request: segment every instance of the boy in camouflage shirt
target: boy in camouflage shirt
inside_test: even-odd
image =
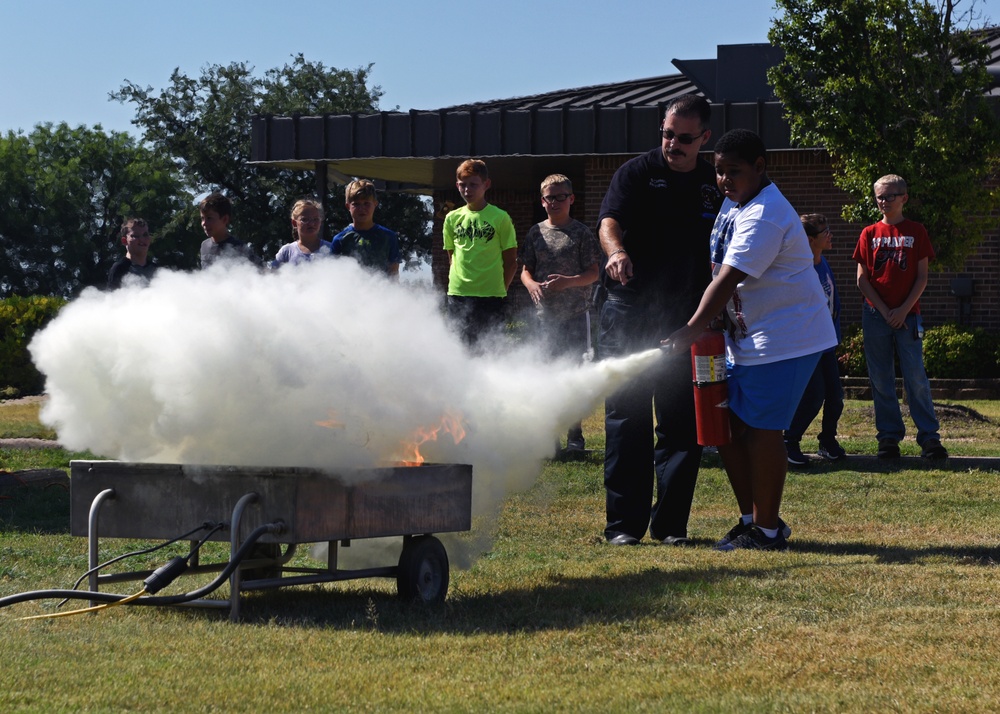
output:
[[[572,354],[581,355],[591,352],[589,322],[590,286],[597,280],[600,247],[592,231],[584,224],[570,217],[570,209],[575,199],[570,179],[559,173],[547,177],[541,184],[541,199],[548,218],[530,228],[519,250],[518,258],[522,265],[521,280],[535,305],[541,335],[547,350],[553,356]],[[568,431],[567,451],[583,451],[584,441],[581,427],[579,423]]]

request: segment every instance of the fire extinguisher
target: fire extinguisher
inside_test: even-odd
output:
[[[730,426],[726,377],[725,340],[723,333],[716,330],[707,330],[691,345],[692,376],[698,443],[703,446],[719,446],[730,443]]]

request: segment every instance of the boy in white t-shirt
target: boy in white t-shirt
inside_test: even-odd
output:
[[[715,545],[718,550],[753,549],[784,550],[790,529],[778,517],[787,469],[783,432],[788,426],[822,352],[837,344],[824,293],[814,274],[812,254],[798,214],[766,175],[766,150],[759,136],[741,128],[721,136],[713,151],[718,186],[726,197],[712,232],[713,279],[690,321],[664,341],[675,351],[685,351],[725,308],[729,397],[733,442],[718,449],[742,514],[740,522]]]

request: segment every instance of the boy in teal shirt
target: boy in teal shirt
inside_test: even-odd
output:
[[[345,204],[352,218],[352,222],[332,239],[332,250],[334,255],[342,255],[354,257],[365,267],[384,274],[393,279],[398,279],[399,266],[402,261],[397,233],[374,222],[374,212],[378,204],[375,184],[369,180],[360,179],[351,182],[345,189]]]
[[[515,274],[517,263],[517,246],[515,230],[510,217],[506,212],[486,201],[485,194],[491,185],[486,165],[482,160],[469,159],[459,165],[456,174],[456,185],[466,205],[449,213],[445,219],[443,228],[444,248],[449,253],[450,265],[447,304],[448,315],[457,322],[460,334],[468,346],[475,346],[484,334],[503,325],[503,299]]]

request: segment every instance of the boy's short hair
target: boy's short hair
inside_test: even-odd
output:
[[[567,176],[560,174],[553,174],[546,177],[541,183],[540,190],[542,193],[548,187],[554,185],[565,185],[567,188],[569,193],[573,193],[572,181]]]
[[[873,185],[873,189],[876,190],[881,186],[895,186],[900,188],[905,193],[907,190],[907,183],[901,176],[893,174],[889,174],[879,178]]]
[[[474,175],[485,181],[489,179],[488,169],[484,161],[477,159],[468,159],[460,164],[456,171],[456,177],[458,181]]]
[[[679,116],[688,117],[697,117],[703,130],[709,128],[711,116],[711,106],[705,98],[694,94],[687,94],[676,98],[670,101],[666,106],[664,113],[664,121],[669,113],[673,113]]]
[[[129,235],[134,227],[146,227],[148,230],[148,224],[143,218],[137,217],[128,217],[123,221],[120,232],[120,237],[125,238]]]
[[[828,225],[828,221],[823,214],[816,213],[800,214],[800,219],[803,227],[808,237],[812,238],[817,236],[822,232],[822,228]]]
[[[232,209],[232,205],[229,199],[223,194],[219,192],[213,192],[199,203],[199,208],[200,212],[214,211],[220,217],[231,216]]]
[[[350,204],[353,200],[371,198],[377,203],[378,202],[376,188],[374,183],[367,179],[356,179],[345,186],[345,203]]]
[[[745,129],[733,129],[722,136],[717,142],[714,148],[714,154],[734,154],[740,159],[752,164],[759,158],[763,158],[766,166],[766,149],[762,140],[756,133]]]

